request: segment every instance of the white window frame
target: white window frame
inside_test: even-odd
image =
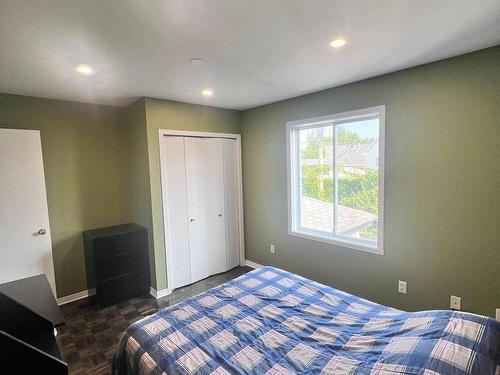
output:
[[[368,252],[380,255],[384,254],[383,240],[384,228],[384,167],[385,161],[384,157],[385,145],[385,105],[373,107],[318,117],[286,122],[287,167],[288,211],[288,234],[317,241],[339,245],[349,248]],[[378,220],[377,243],[367,240],[351,238],[334,234],[327,234],[303,228],[299,226],[300,210],[299,204],[300,192],[300,178],[299,161],[300,153],[298,149],[298,136],[299,130],[314,127],[333,125],[335,134],[335,126],[355,120],[362,120],[372,118],[379,118],[379,140],[378,170],[379,180],[379,205]],[[335,174],[336,169],[334,165]]]

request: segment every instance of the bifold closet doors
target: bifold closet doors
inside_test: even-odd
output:
[[[214,274],[223,272],[239,265],[239,220],[236,140],[227,138],[211,138],[172,136],[163,136],[160,140],[160,146],[162,169],[162,183],[165,232],[170,289],[189,284]]]

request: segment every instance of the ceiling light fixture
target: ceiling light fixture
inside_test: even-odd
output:
[[[202,95],[205,97],[211,97],[213,94],[213,90],[209,88],[206,88],[202,90]]]
[[[347,44],[347,41],[343,38],[336,38],[331,41],[329,45],[334,48],[339,48]]]
[[[86,64],[79,64],[76,68],[76,70],[79,74],[88,76],[93,74],[94,72],[93,68],[90,65]]]
[[[199,58],[195,57],[189,60],[192,65],[202,65],[206,63],[206,62],[203,58]]]

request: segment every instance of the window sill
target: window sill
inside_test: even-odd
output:
[[[372,246],[362,244],[352,241],[345,240],[343,239],[326,237],[301,231],[293,230],[289,230],[288,233],[289,235],[293,236],[307,239],[320,242],[333,244],[351,249],[367,252],[378,255],[384,255],[384,250],[375,246],[371,247]]]

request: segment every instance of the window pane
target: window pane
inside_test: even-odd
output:
[[[300,130],[298,136],[299,147],[300,153],[299,157],[300,161],[300,227],[321,232],[333,233],[333,199],[334,195],[333,178],[333,126],[325,126],[321,127]]]
[[[378,194],[379,190],[378,179],[379,119],[374,119],[352,122],[336,126],[336,153],[337,205],[336,215],[337,229],[336,233],[343,236],[376,241],[378,233]]]

